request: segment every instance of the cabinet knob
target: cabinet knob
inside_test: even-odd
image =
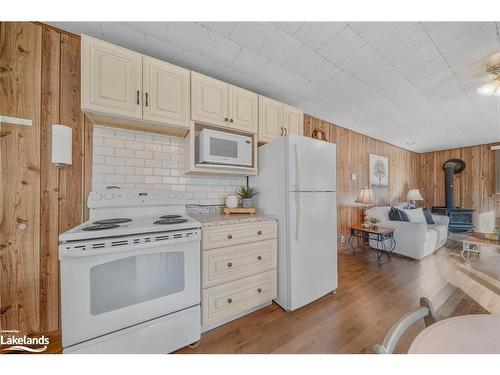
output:
[[[280,127],[281,131],[281,132],[280,136],[284,136],[283,135],[284,130],[283,127]]]
[[[261,288],[259,288],[257,289],[258,293],[261,293],[262,289],[261,291]]]
[[[230,233],[227,237],[228,239],[232,239],[232,235]]]
[[[258,260],[262,260],[262,256],[259,255],[257,258]]]
[[[228,267],[232,267],[232,263],[230,262],[228,262],[227,265]]]
[[[230,298],[228,298],[227,301],[228,303],[232,303],[232,299]]]
[[[233,119],[230,119],[229,122],[233,123]]]
[[[262,235],[262,231],[260,229],[257,233],[258,235]]]
[[[136,102],[138,106],[140,103],[140,92],[138,89],[136,92]]]
[[[225,116],[224,121],[226,121],[227,123],[228,119],[227,116],[226,118]]]
[[[146,91],[145,96],[145,106],[148,107],[149,100],[148,99],[148,94]]]

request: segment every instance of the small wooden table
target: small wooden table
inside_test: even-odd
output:
[[[498,249],[500,249],[500,240],[490,240],[486,238],[484,233],[470,232],[464,233],[452,233],[450,237],[457,241],[462,242],[462,248],[461,255],[464,260],[468,263],[470,262],[471,256],[475,254],[479,255],[483,246]]]
[[[487,314],[475,314],[449,318],[435,323],[424,329],[415,339],[411,345],[408,352],[410,354],[500,354],[500,316]]]
[[[387,252],[388,258],[396,248],[396,242],[394,236],[394,229],[390,228],[379,227],[375,228],[364,227],[360,224],[349,226],[350,230],[350,236],[348,242],[351,248],[354,256],[356,253],[355,248],[352,242],[352,238],[362,238],[368,240],[368,241],[373,240],[377,242],[377,260],[380,262],[383,253]],[[385,241],[390,239],[390,246],[386,247]]]

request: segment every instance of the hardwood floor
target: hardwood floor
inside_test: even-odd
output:
[[[486,250],[478,257],[473,258],[470,266],[463,261],[458,250],[458,244],[448,241],[447,246],[421,261],[395,256],[389,259],[384,255],[381,264],[376,263],[376,252],[366,249],[354,256],[347,250],[339,250],[339,287],[336,295],[330,294],[311,304],[288,314],[275,304],[203,334],[198,348],[182,348],[179,353],[371,353],[373,345],[382,341],[390,326],[407,312],[417,307],[419,296],[429,296],[435,305],[439,319],[458,315],[482,313],[500,313],[500,251]],[[406,353],[415,336],[424,328],[423,320],[411,327],[401,339],[396,349],[396,353]],[[60,337],[53,334],[49,348],[50,353],[60,352]]]

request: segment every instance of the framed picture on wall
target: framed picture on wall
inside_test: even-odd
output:
[[[371,186],[377,186],[381,187],[388,186],[389,168],[388,159],[389,158],[374,154],[369,154],[369,177]]]

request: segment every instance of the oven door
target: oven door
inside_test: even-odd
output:
[[[123,246],[123,248],[104,248],[61,255],[62,343],[66,347],[195,305],[200,304],[200,253],[199,230],[197,236],[183,239]],[[135,241],[143,242],[140,238]]]

